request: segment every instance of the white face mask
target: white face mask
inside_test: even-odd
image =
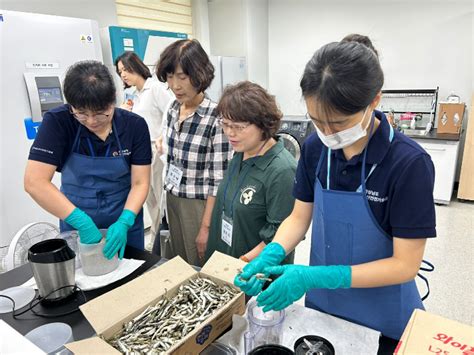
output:
[[[323,144],[332,150],[341,149],[349,146],[367,135],[367,126],[369,125],[368,123],[364,129],[362,126],[362,122],[364,121],[368,108],[368,106],[364,112],[362,120],[358,123],[352,127],[347,129],[330,135],[326,135],[322,132],[320,130],[314,122],[313,123],[316,129],[318,135]]]

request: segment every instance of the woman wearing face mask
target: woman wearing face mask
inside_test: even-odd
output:
[[[246,81],[225,88],[216,110],[222,118],[220,124],[235,152],[222,182],[219,187],[212,216],[209,240],[206,253],[207,260],[215,250],[248,261],[254,259],[273,238],[280,224],[290,213],[293,207],[294,199],[288,194],[293,184],[296,168],[296,162],[292,155],[285,149],[283,143],[277,139],[276,134],[279,128],[282,114],[278,108],[274,97],[270,95],[259,85]],[[294,253],[288,255],[287,262],[293,261]]]
[[[161,213],[162,179],[162,175],[164,164],[160,158],[161,150],[162,119],[172,96],[170,92],[163,83],[159,82],[156,77],[151,75],[149,68],[143,63],[136,53],[132,52],[126,52],[115,59],[116,72],[121,78],[127,91],[125,95],[129,97],[121,107],[137,114],[144,118],[147,123],[150,133],[152,154],[152,158],[150,182],[150,187],[145,204],[151,219],[151,236],[156,236],[159,228]]]
[[[383,113],[375,110],[380,100],[384,77],[376,54],[364,45],[352,41],[327,44],[317,51],[307,64],[300,84],[310,118],[318,131],[304,143],[297,171],[293,192],[296,199],[294,210],[279,228],[273,241],[235,279],[234,283],[249,295],[259,295],[256,300],[266,311],[283,309],[306,294],[306,306],[319,310],[380,331],[382,335],[379,353],[392,353],[414,309],[423,307],[414,279],[420,267],[427,238],[436,237],[433,195],[434,169],[429,155],[412,140],[392,129]],[[303,238],[312,221],[310,266],[296,265],[278,265]],[[255,273],[282,275],[261,293],[262,281],[255,279]]]
[[[217,121],[216,103],[212,102],[204,92],[210,85],[214,76],[214,69],[207,55],[197,40],[185,40],[175,41],[162,52],[157,67],[157,76],[160,81],[166,82],[177,98],[171,104],[167,114],[165,138],[168,147],[167,160],[167,173],[165,183],[168,219],[170,230],[172,252],[193,265],[201,265],[207,242],[212,211],[218,186],[222,179],[232,154],[232,150]]]

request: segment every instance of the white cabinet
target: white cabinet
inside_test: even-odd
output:
[[[434,165],[435,171],[434,199],[436,203],[445,204],[449,204],[452,196],[456,167],[457,158],[459,145],[459,141],[438,140],[424,139],[414,139],[417,143],[421,145],[431,157]]]

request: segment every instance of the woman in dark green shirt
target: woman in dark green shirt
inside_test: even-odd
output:
[[[295,159],[284,147],[282,142],[276,136],[282,115],[275,102],[275,98],[258,85],[245,81],[226,88],[219,102],[217,109],[221,117],[220,124],[235,152],[234,156],[219,187],[212,215],[209,237],[205,256],[207,260],[216,250],[248,262],[257,256],[267,243],[271,242],[280,224],[292,212],[294,200],[291,194],[297,164]],[[287,261],[293,261],[293,254],[290,254]]]

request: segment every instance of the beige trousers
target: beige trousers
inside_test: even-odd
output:
[[[173,256],[179,255],[187,262],[192,265],[201,266],[201,262],[198,256],[196,244],[195,240],[198,234],[206,204],[206,200],[192,199],[177,197],[167,192],[166,197],[168,220],[170,231],[170,237]]]

